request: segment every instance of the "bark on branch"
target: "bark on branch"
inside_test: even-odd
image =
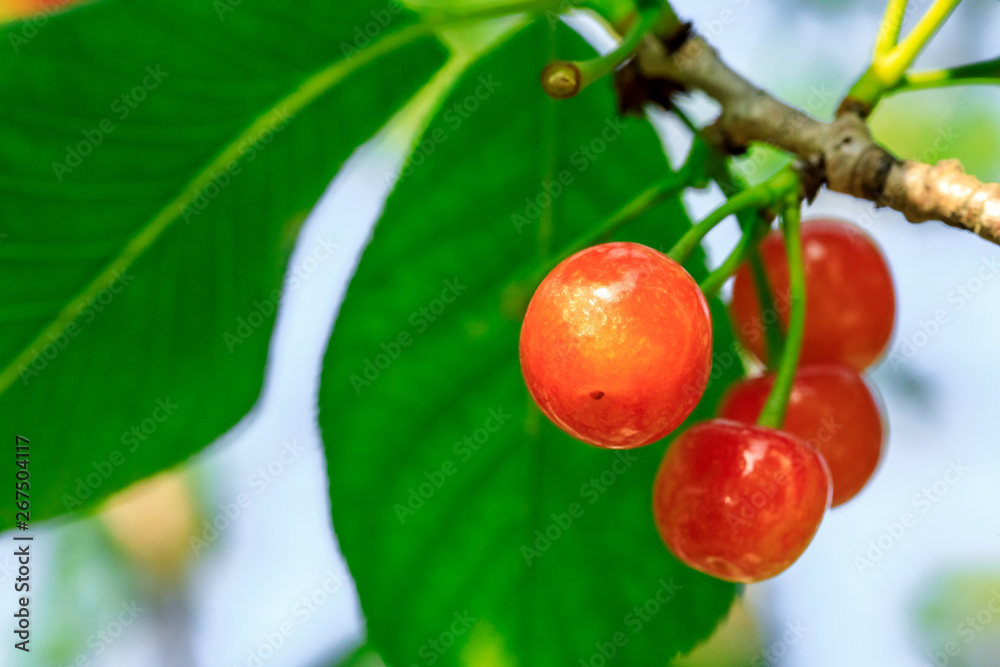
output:
[[[803,181],[870,201],[899,211],[911,222],[937,220],[969,231],[1000,245],[1000,184],[985,184],[965,172],[958,160],[946,160],[934,165],[898,159],[875,142],[861,114],[865,110],[852,108],[849,99],[841,108],[836,119],[828,123],[816,119],[784,103],[751,84],[722,61],[715,50],[701,38],[692,34],[671,49],[660,40],[648,36],[637,52],[632,77],[637,74],[646,93],[657,90],[700,89],[720,103],[723,112],[706,133],[717,145],[731,150],[748,147],[751,142],[764,142],[797,155],[804,166]]]

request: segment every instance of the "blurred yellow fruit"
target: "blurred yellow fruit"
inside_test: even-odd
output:
[[[182,573],[191,554],[188,540],[195,533],[198,513],[189,485],[183,473],[167,472],[136,484],[110,498],[100,515],[114,540],[135,563],[163,579],[175,579]]]

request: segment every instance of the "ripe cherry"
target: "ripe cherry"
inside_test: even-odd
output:
[[[877,360],[887,345],[892,332],[895,315],[895,296],[891,274],[884,258],[872,239],[858,227],[842,221],[823,219],[804,222],[801,227],[806,288],[806,320],[801,364],[841,362],[861,371]],[[736,273],[730,309],[741,341],[762,360],[767,361],[764,334],[765,322],[773,322],[774,314],[762,320],[760,304],[750,269],[745,265]],[[775,231],[761,243],[760,250],[782,328],[787,328],[789,312],[789,281],[787,257],[781,235]]]
[[[750,583],[773,577],[788,568],[804,551],[815,534],[830,503],[831,485],[828,469],[821,455],[798,437],[775,429],[718,419],[696,425],[681,435],[669,448],[655,480],[653,504],[655,522],[666,545],[680,560],[697,570],[728,581]]]
[[[832,506],[841,505],[858,494],[873,474],[881,458],[884,433],[879,406],[863,378],[851,368],[838,364],[803,366],[797,371],[790,396],[783,429],[805,440],[822,454],[829,467],[833,484]],[[771,374],[741,382],[730,389],[719,412],[720,417],[746,423],[755,423],[773,386],[774,378]]]
[[[634,243],[609,243],[588,248],[559,263],[540,284],[528,307],[520,334],[520,364],[529,391],[541,410],[564,431],[587,443],[608,448],[631,448],[649,444],[669,434],[690,414],[704,391],[711,367],[712,329],[708,306],[697,284],[679,264],[656,250]]]

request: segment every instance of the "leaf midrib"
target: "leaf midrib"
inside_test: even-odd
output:
[[[118,255],[89,283],[63,306],[55,318],[34,337],[0,372],[0,395],[7,391],[19,375],[19,368],[27,366],[35,360],[48,341],[59,337],[85,307],[135,262],[156,241],[227,165],[241,157],[255,141],[247,141],[274,129],[288,118],[306,107],[358,69],[435,31],[437,26],[419,23],[388,34],[350,58],[343,58],[326,66],[301,83],[296,89],[257,116],[255,120],[229,143],[148,222],[132,237]]]

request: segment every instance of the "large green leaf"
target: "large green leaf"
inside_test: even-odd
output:
[[[668,167],[656,135],[644,120],[619,120],[608,84],[596,85],[575,99],[556,103],[542,96],[536,77],[551,55],[549,26],[544,20],[520,32],[469,70],[430,125],[423,144],[391,199],[348,291],[324,362],[319,415],[328,459],[334,527],[358,587],[372,645],[393,665],[604,665],[600,652],[616,652],[618,665],[659,665],[707,635],[730,605],[735,588],[681,566],[662,546],[651,519],[651,485],[664,443],[623,454],[588,447],[562,434],[531,406],[518,369],[518,318],[504,317],[506,286],[538,265],[539,257],[563,246],[663,176]],[[624,236],[666,248],[690,223],[676,198],[637,221]],[[557,49],[560,57],[591,55],[578,38],[564,34]],[[739,363],[727,357],[731,367],[712,386],[705,404],[714,404],[724,380],[738,372]],[[717,344],[724,354],[733,345],[723,319]]]
[[[339,2],[264,0],[105,0],[54,16],[39,28],[16,22],[0,31],[0,270],[0,437],[12,440],[16,433],[31,439],[32,521],[91,502],[194,453],[242,419],[259,395],[278,291],[297,228],[344,160],[425,82],[445,56],[438,42],[395,4],[379,0]],[[13,478],[13,457],[7,456],[0,467],[4,480]],[[2,528],[13,525],[12,503],[4,503]]]

